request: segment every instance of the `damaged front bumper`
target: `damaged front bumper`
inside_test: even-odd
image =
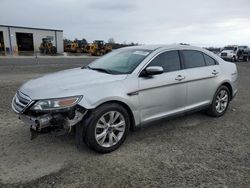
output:
[[[33,101],[29,96],[25,94],[20,91],[18,91],[14,97],[12,101],[12,107],[13,111],[17,113],[19,115],[19,119],[23,121],[25,125],[29,126],[31,131],[32,130],[38,132],[40,132],[46,129],[51,128],[56,128],[66,130],[65,132],[70,132],[72,127],[82,120],[85,115],[87,112],[87,110],[76,103],[76,104],[69,107],[60,108],[60,109],[56,108],[52,110],[40,110],[32,109],[32,108],[37,101]],[[63,101],[66,102],[72,99],[79,101],[80,97],[71,97],[69,99],[67,98],[60,99]]]
[[[23,121],[25,125],[29,126],[30,128],[31,129],[35,131],[40,132],[46,128],[60,128],[66,130],[70,133],[71,128],[75,125],[81,121],[87,112],[87,110],[82,110],[84,109],[79,110],[79,108],[74,108],[76,109],[71,109],[70,114],[69,112],[55,113],[49,113],[36,116],[32,115],[23,114],[19,114],[19,118]]]

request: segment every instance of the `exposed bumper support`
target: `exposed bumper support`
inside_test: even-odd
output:
[[[37,131],[41,131],[41,129],[51,126],[51,123],[50,123],[52,119],[58,119],[62,118],[60,114],[54,115],[46,114],[41,116],[35,117],[31,116],[21,115],[19,117],[25,124],[26,125],[30,126],[30,128]]]
[[[72,130],[70,129],[79,122],[80,122],[87,112],[87,109],[85,112],[81,112],[77,110],[75,110],[75,114],[73,118],[69,119],[68,117],[64,117],[63,115],[59,113],[55,114],[47,114],[35,117],[33,116],[29,116],[21,114],[19,116],[20,119],[28,126],[33,130],[37,131],[41,131],[43,129],[47,127],[55,127],[60,126],[66,129]]]

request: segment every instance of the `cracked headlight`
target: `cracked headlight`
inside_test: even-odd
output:
[[[51,99],[40,100],[35,103],[31,108],[31,110],[39,111],[54,110],[68,108],[73,106],[79,103],[79,102],[82,98],[82,96],[75,96],[71,97],[67,97],[63,98]]]

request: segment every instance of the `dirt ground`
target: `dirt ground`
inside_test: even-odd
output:
[[[73,135],[58,137],[47,134],[41,135],[31,142],[29,130],[11,110],[10,104],[13,96],[20,85],[29,79],[41,76],[47,73],[87,64],[94,59],[44,59],[34,63],[32,58],[28,59],[0,59],[0,182],[0,187],[197,187],[250,187],[250,63],[238,62],[239,78],[239,91],[236,98],[232,102],[226,114],[220,118],[211,118],[202,113],[197,113],[184,117],[158,122],[130,134],[124,144],[116,151],[105,155],[96,153],[85,147],[79,151],[75,148]]]

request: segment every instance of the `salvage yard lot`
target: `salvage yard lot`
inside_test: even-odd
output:
[[[239,92],[224,116],[220,118],[211,118],[202,113],[198,113],[170,120],[162,120],[135,132],[131,132],[124,144],[116,151],[105,155],[95,153],[84,146],[80,151],[75,148],[73,135],[55,137],[49,134],[41,135],[31,142],[29,130],[11,110],[10,104],[13,96],[20,85],[29,79],[35,78],[51,72],[87,65],[94,58],[70,58],[55,58],[49,59],[43,58],[36,61],[32,58],[9,59],[5,58],[0,59],[0,183],[0,187],[17,187],[21,186],[28,187],[147,187],[192,187],[196,186],[211,187],[250,187],[250,62],[237,62],[239,74]]]

